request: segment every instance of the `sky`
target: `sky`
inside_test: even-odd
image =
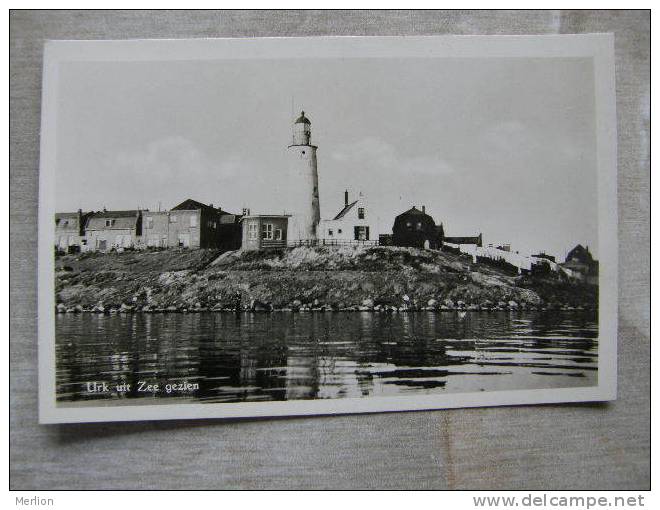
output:
[[[60,70],[57,122],[56,206],[58,211],[149,208],[170,209],[188,197],[235,213],[248,206],[254,214],[283,212],[280,188],[286,168],[292,121],[303,109],[312,122],[312,142],[317,145],[321,218],[332,218],[342,207],[346,188],[352,197],[361,191],[382,233],[390,233],[395,216],[415,205],[423,206],[450,237],[483,234],[484,243],[509,243],[523,254],[543,250],[562,258],[576,244],[588,245],[597,256],[597,181],[594,79],[591,59],[559,58],[422,58],[406,59],[374,58],[370,59],[307,59],[123,62],[66,62]]]

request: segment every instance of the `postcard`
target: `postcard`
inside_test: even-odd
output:
[[[609,400],[616,399],[617,321],[617,253],[616,124],[612,34],[527,36],[357,37],[91,41],[47,41],[44,49],[39,212],[39,402],[41,423],[317,415]]]

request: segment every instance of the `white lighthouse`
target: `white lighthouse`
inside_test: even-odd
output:
[[[312,241],[317,239],[317,230],[320,220],[317,162],[316,152],[317,146],[311,144],[311,123],[303,111],[293,124],[292,144],[288,146],[289,156],[289,172],[286,209],[291,216],[289,220],[288,235],[288,240],[308,240]]]

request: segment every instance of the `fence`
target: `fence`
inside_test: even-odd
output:
[[[325,246],[365,246],[369,247],[378,246],[379,242],[376,240],[350,240],[328,239],[315,239],[313,240],[303,240],[287,241],[287,247],[295,247],[304,246],[308,247]]]

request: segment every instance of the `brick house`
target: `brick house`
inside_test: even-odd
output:
[[[242,241],[241,248],[244,250],[258,250],[280,248],[285,248],[287,245],[287,235],[289,215],[247,215],[242,217],[241,221],[242,225]]]
[[[168,211],[153,212],[144,210],[143,233],[143,244],[148,247],[176,247],[195,248],[236,249],[240,248],[241,240],[240,216],[232,214],[215,207],[194,200],[188,199]]]

